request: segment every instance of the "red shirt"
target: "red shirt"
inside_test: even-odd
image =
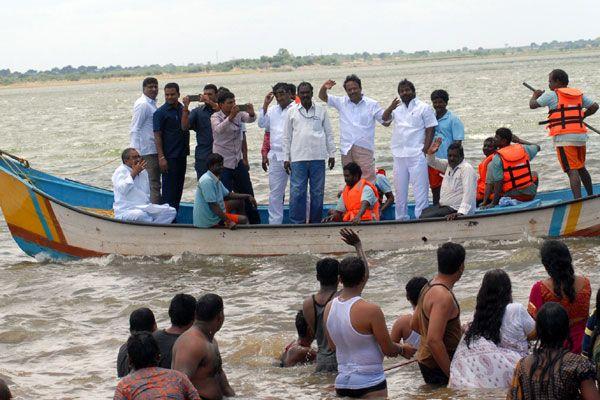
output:
[[[200,400],[200,396],[195,388],[186,375],[178,371],[156,367],[150,367],[132,372],[128,375],[121,379],[116,388],[114,396],[114,400],[156,400],[160,399],[187,400]]]

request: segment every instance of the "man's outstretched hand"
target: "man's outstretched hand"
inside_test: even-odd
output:
[[[357,233],[355,233],[352,229],[346,228],[344,228],[340,230],[340,234],[343,241],[347,244],[351,246],[355,247],[361,244],[361,241]]]

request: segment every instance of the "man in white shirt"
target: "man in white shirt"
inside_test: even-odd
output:
[[[319,92],[319,98],[330,106],[338,110],[340,122],[340,144],[342,167],[351,162],[357,163],[363,172],[363,178],[374,184],[376,179],[374,160],[374,144],[375,122],[383,123],[383,110],[378,102],[363,95],[361,81],[355,74],[346,77],[343,86],[348,96],[334,96],[327,93],[337,82],[328,79],[322,86]]]
[[[153,115],[157,108],[156,101],[158,93],[158,82],[156,78],[152,77],[148,77],[143,80],[143,94],[134,103],[132,119],[130,127],[131,140],[130,141],[130,147],[136,149],[142,156],[145,162],[150,184],[150,199],[152,203],[158,204],[161,200],[161,188],[160,171],[153,127]]]
[[[445,217],[449,220],[453,220],[460,216],[474,214],[476,208],[477,174],[473,166],[464,160],[464,151],[460,143],[453,143],[448,147],[447,154],[447,160],[436,158],[435,155],[443,140],[440,136],[429,149],[427,153],[427,161],[429,166],[439,171],[444,172],[444,176],[441,187],[439,204],[435,204],[423,210],[419,218],[426,218]]]
[[[115,218],[121,220],[164,224],[168,224],[173,221],[177,213],[175,209],[167,204],[154,204],[150,202],[150,190],[148,176],[146,169],[146,161],[142,159],[138,151],[133,148],[128,148],[123,151],[121,156],[123,164],[116,169],[112,177],[112,181],[114,193],[114,201],[113,206]]]
[[[391,148],[394,161],[394,179],[396,206],[396,220],[409,220],[407,204],[409,182],[412,186],[415,199],[415,217],[419,218],[423,209],[428,206],[429,181],[427,163],[425,155],[432,142],[434,131],[434,127],[438,124],[435,112],[431,106],[416,98],[416,92],[413,83],[405,79],[398,84],[398,92],[401,99],[395,98],[390,105],[384,112],[383,119],[386,123],[394,122],[391,144]]]
[[[290,221],[295,224],[300,224],[306,222],[307,187],[310,181],[310,202],[309,223],[318,223],[322,221],[325,178],[325,162],[327,158],[330,171],[335,166],[335,146],[333,134],[327,111],[323,106],[313,103],[313,88],[311,84],[303,81],[298,87],[298,94],[301,102],[289,109],[284,126],[283,150],[285,158],[284,165],[286,172],[291,175],[290,194]]]
[[[294,104],[291,98],[288,84],[280,82],[273,86],[272,92],[269,92],[265,98],[263,106],[259,111],[258,126],[268,132],[270,132],[270,149],[267,156],[267,163],[270,189],[268,210],[269,216],[269,224],[282,224],[283,220],[283,211],[285,192],[288,180],[288,175],[284,168],[284,163],[285,159],[283,149],[283,130],[288,111]],[[269,105],[275,96],[278,105],[269,108]]]

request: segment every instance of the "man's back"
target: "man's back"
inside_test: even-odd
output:
[[[138,370],[131,373],[120,381],[117,386],[114,397],[115,400],[154,400],[163,399],[186,400],[201,400],[197,391],[186,376],[180,372],[156,367],[150,367]]]
[[[180,334],[176,334],[168,333],[165,329],[154,332],[153,335],[159,347],[160,353],[160,358],[158,366],[162,368],[170,369],[172,360],[172,349],[176,341]]]

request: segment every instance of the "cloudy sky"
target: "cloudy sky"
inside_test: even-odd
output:
[[[46,69],[68,65],[125,66],[152,64],[185,64],[274,54],[280,48],[286,48],[296,55],[359,52],[435,50],[520,45],[544,41],[600,38],[600,8],[595,1],[572,0],[568,1],[508,0],[499,1],[479,0],[300,0],[296,1],[282,0],[172,0],[166,1],[144,0],[0,0],[0,68],[22,71],[29,69]]]

